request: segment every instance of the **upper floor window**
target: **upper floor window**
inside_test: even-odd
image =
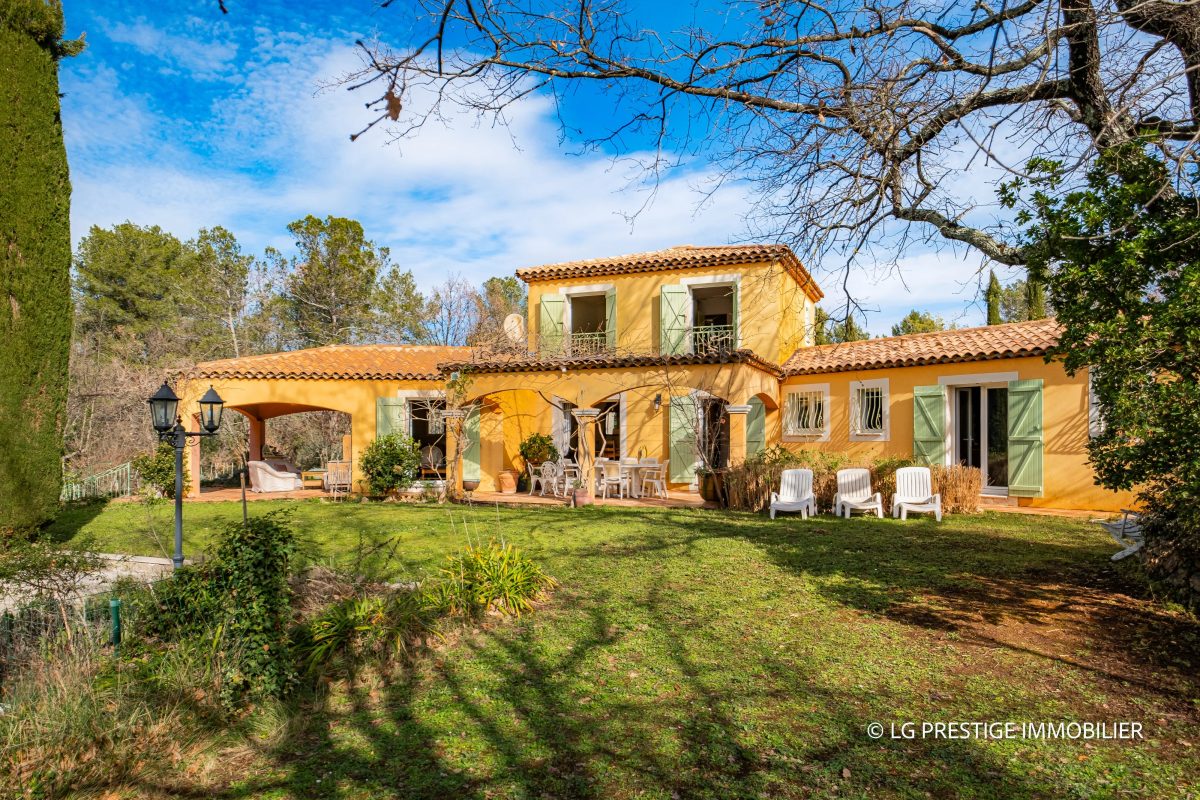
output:
[[[806,386],[790,387],[785,395],[783,411],[783,426],[785,436],[812,437],[828,438],[829,395],[828,384],[815,384]]]
[[[852,381],[850,387],[850,434],[852,440],[886,439],[888,431],[888,378],[863,381]]]
[[[662,286],[660,290],[660,351],[664,354],[701,354],[726,352],[739,348],[739,286],[737,276],[703,276],[685,279],[679,284]]]
[[[610,285],[565,288],[561,293],[543,295],[540,301],[539,328],[539,352],[548,355],[590,356],[613,352],[616,348],[616,289]]]

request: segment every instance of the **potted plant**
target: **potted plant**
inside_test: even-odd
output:
[[[701,467],[696,469],[700,495],[705,501],[719,503],[723,508],[726,504],[726,494],[724,488],[724,478],[725,470],[705,467]]]
[[[526,464],[534,468],[538,467],[543,463],[549,461],[557,461],[559,453],[551,437],[544,434],[534,433],[521,442],[518,452]]]

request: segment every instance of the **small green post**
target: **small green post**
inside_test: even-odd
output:
[[[120,609],[121,603],[119,598],[111,598],[110,603],[111,631],[111,643],[115,651],[117,651],[121,642],[121,628]]]

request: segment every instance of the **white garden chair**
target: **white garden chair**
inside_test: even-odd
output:
[[[853,510],[868,511],[875,511],[877,518],[883,518],[881,493],[877,492],[872,493],[870,471],[865,468],[850,468],[837,471],[837,492],[834,498],[834,512],[837,517],[843,514],[848,520]]]
[[[907,520],[907,512],[932,512],[939,523],[942,519],[941,495],[932,493],[932,481],[930,469],[926,467],[903,467],[896,470],[896,489],[892,502],[892,516]]]
[[[640,467],[641,483],[640,492],[643,497],[650,495],[665,499],[668,497],[667,493],[664,467],[655,460],[653,463],[647,463],[644,459]]]
[[[770,518],[774,519],[777,511],[800,512],[804,520],[817,513],[817,508],[813,491],[813,473],[811,469],[785,469],[781,475],[780,492],[771,492]]]
[[[532,495],[537,489],[543,497],[548,486],[554,494],[558,477],[558,470],[552,462],[544,462],[538,468],[531,464],[527,464],[530,486],[529,494]]]
[[[628,497],[630,484],[628,471],[622,469],[621,462],[614,460],[607,460],[602,464],[601,485],[602,498],[608,498],[610,489],[616,489],[618,498]]]
[[[1122,509],[1122,517],[1118,521],[1093,520],[1106,530],[1110,535],[1123,549],[1111,557],[1111,561],[1118,561],[1140,550],[1144,544],[1144,538],[1141,515],[1137,512],[1127,509]]]

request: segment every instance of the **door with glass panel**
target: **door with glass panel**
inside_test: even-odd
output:
[[[1007,386],[984,386],[955,387],[953,401],[954,427],[954,460],[959,464],[982,469],[984,493],[1007,494],[1008,476],[1008,417]]]

